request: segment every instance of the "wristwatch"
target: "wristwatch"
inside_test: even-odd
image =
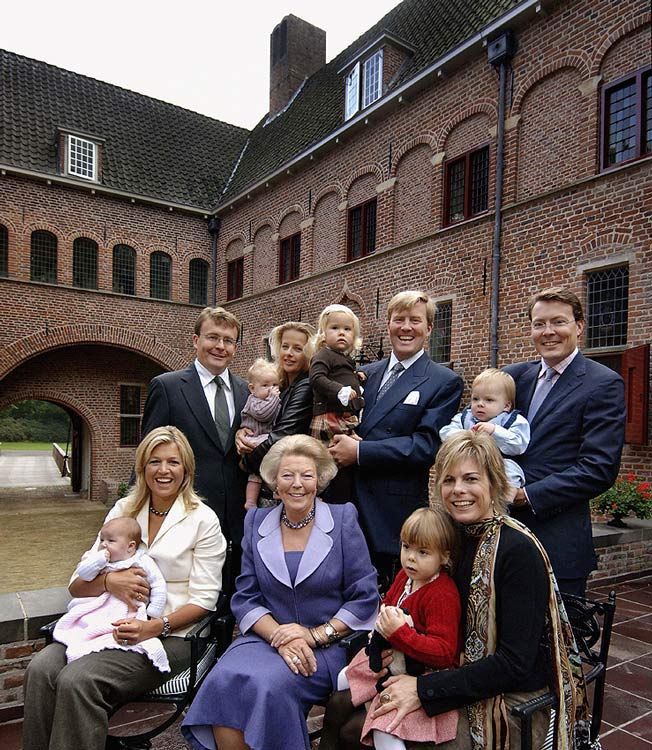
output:
[[[163,629],[161,633],[160,637],[164,638],[170,635],[171,629],[169,618],[166,616],[162,616],[163,625]]]
[[[324,632],[328,639],[329,643],[331,643],[337,640],[339,634],[330,621],[327,621],[323,626]]]

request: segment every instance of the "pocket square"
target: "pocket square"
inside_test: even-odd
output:
[[[411,391],[406,397],[403,402],[403,404],[410,405],[418,405],[420,397],[420,391]]]

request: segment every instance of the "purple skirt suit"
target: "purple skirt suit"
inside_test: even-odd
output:
[[[241,573],[231,603],[241,634],[230,646],[206,679],[194,700],[183,723],[183,734],[195,748],[215,750],[211,726],[218,725],[242,730],[246,744],[253,750],[298,750],[309,747],[305,717],[312,705],[322,701],[336,688],[337,675],[345,664],[345,650],[336,646],[314,650],[318,670],[310,678],[294,674],[275,649],[254,633],[252,627],[260,617],[270,613],[280,624],[295,622],[310,628],[336,617],[352,629],[372,629],[377,612],[379,599],[375,574],[353,504],[327,505],[317,498],[315,520],[304,553],[290,562],[295,553],[284,554],[280,526],[281,507],[252,509],[246,514]]]

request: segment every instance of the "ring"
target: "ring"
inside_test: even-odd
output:
[[[138,601],[142,601],[142,596],[139,592],[136,597]]]
[[[292,662],[296,664],[297,664],[301,662],[301,659],[296,655],[292,657]]]
[[[388,693],[384,694],[380,697],[380,702],[381,704],[385,704],[390,703],[392,699],[391,694]]]
[[[128,646],[129,642],[127,639],[123,639],[122,641],[122,645],[124,646]]]

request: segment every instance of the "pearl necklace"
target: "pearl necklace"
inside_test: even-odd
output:
[[[306,527],[315,517],[315,504],[313,504],[312,508],[306,516],[301,520],[295,523],[289,520],[286,514],[285,508],[283,508],[281,515],[281,522],[287,527],[291,529],[296,530]]]
[[[169,509],[165,511],[160,511],[156,509],[150,503],[149,512],[158,517],[164,517],[168,515],[170,511],[170,509]]]

